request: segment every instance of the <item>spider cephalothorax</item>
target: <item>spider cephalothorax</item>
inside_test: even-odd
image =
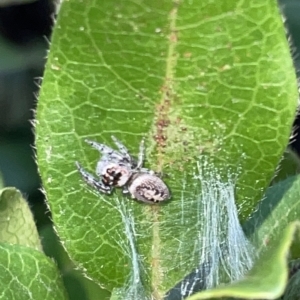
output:
[[[135,160],[129,153],[127,148],[118,140],[113,135],[112,138],[118,149],[117,151],[103,144],[88,140],[86,142],[101,153],[101,157],[97,164],[96,173],[99,178],[98,180],[91,174],[84,170],[78,162],[76,162],[77,167],[83,178],[87,183],[102,193],[110,194],[115,186],[122,188],[124,194],[129,193],[132,198],[148,203],[155,203],[170,199],[170,193],[168,188],[161,178],[158,177],[158,174],[151,170],[142,167],[144,159],[144,140],[141,141],[139,151],[138,160]]]

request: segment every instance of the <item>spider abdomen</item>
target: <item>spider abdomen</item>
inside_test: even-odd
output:
[[[148,203],[157,203],[166,200],[170,198],[170,193],[168,188],[164,182],[158,177],[154,175],[145,173],[143,174],[138,173],[134,176],[129,184],[128,189],[132,197],[140,201]]]

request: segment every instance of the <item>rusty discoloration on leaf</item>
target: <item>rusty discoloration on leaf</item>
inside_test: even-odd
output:
[[[177,55],[175,51],[176,45],[178,42],[178,36],[175,24],[178,6],[177,1],[174,8],[171,11],[169,16],[170,24],[170,32],[168,37],[169,43],[169,48],[167,52],[167,60],[165,80],[160,90],[161,94],[161,102],[156,106],[155,115],[155,131],[153,137],[156,143],[157,147],[157,160],[158,158],[157,165],[159,171],[162,171],[164,149],[167,145],[168,139],[167,129],[171,123],[170,114],[171,108],[175,98],[174,83],[174,68],[177,62]]]

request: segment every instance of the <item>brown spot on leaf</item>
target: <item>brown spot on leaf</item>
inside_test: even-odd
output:
[[[192,55],[192,53],[190,52],[186,52],[182,55],[186,58],[190,58]]]
[[[170,36],[170,41],[173,43],[177,43],[178,39],[177,38],[177,32],[175,31],[171,33]]]

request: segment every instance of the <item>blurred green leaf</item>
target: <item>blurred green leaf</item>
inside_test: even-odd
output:
[[[289,276],[289,281],[283,296],[282,299],[283,300],[295,300],[299,299],[299,294],[300,278],[300,274],[299,270],[300,264],[299,265],[300,259],[293,261],[290,263]]]
[[[254,208],[270,181],[287,144],[297,104],[297,86],[283,27],[275,1],[270,0],[257,3],[245,2],[223,2],[207,0],[199,2],[141,1],[106,1],[87,4],[79,1],[63,2],[53,35],[52,44],[37,111],[37,140],[38,162],[57,231],[72,259],[85,270],[87,274],[110,290],[123,286],[131,296],[144,292],[159,299],[199,263],[200,251],[193,242],[206,218],[199,215],[199,181],[194,179],[196,162],[200,156],[206,158],[221,171],[220,177],[226,180],[228,170],[237,176],[237,201],[244,219]],[[99,154],[83,143],[85,137],[114,147],[110,138],[111,133],[122,141],[133,154],[137,154],[140,140],[145,135],[147,147],[147,166],[170,175],[166,180],[172,192],[172,200],[161,206],[142,205],[115,195],[111,197],[89,192],[73,165],[77,159],[89,170],[94,168]]]
[[[287,256],[296,230],[299,230],[300,222],[294,222],[289,225],[283,230],[282,235],[278,238],[274,242],[256,262],[252,270],[246,275],[245,279],[226,286],[220,286],[212,290],[208,290],[194,295],[186,299],[188,300],[209,299],[219,297],[231,297],[247,299],[275,299],[282,295],[286,286],[288,277],[287,261]]]
[[[53,229],[51,225],[47,225],[42,228],[40,232],[42,242],[44,251],[46,255],[51,257],[55,260],[62,275],[65,287],[70,299],[75,300],[96,300],[100,299],[102,300],[106,300],[110,299],[110,294],[107,290],[101,289],[101,287],[94,282],[84,276],[80,270],[76,270],[74,265],[69,258],[63,247],[55,234]]]
[[[91,280],[85,277],[84,276],[81,271],[73,269],[68,272],[69,273],[64,274],[64,283],[66,288],[69,293],[69,298],[73,300],[109,300],[111,293],[104,289],[103,289],[97,284]],[[79,286],[83,290],[81,291],[79,290]],[[82,291],[84,291],[84,297],[82,292]]]
[[[272,185],[277,182],[284,180],[291,176],[298,174],[299,174],[300,168],[300,160],[298,155],[292,149],[288,148],[287,148],[279,164],[278,169],[276,175],[273,179]]]
[[[4,243],[13,244],[17,244],[25,246],[30,247],[37,250],[42,251],[42,249],[39,237],[33,217],[33,216],[27,203],[23,198],[20,192],[16,189],[11,187],[0,190],[0,242]]]
[[[1,172],[0,175],[0,190],[4,188],[5,185],[4,182]]]
[[[45,59],[47,46],[46,40],[36,41],[22,47],[18,47],[10,42],[0,34],[0,72],[12,72],[16,71],[20,72],[22,70],[30,68],[42,68],[43,64],[45,63]],[[0,0],[0,7],[2,6],[1,3],[4,0]],[[15,108],[18,109],[18,107]]]
[[[18,245],[11,245],[0,243],[0,281],[1,299],[19,300],[26,300],[30,299],[41,300],[65,300],[67,299],[59,273],[53,261],[40,252],[30,248]]]
[[[249,221],[244,224],[244,227],[247,234],[253,241],[256,245],[258,252],[264,251],[266,247],[270,243],[275,239],[279,239],[283,231],[289,223],[300,219],[300,175],[292,176],[283,181],[279,182],[268,189],[264,198],[257,208],[256,212],[250,217]],[[292,253],[295,258],[300,257],[300,245],[299,241],[295,241],[296,246],[291,249],[293,249]]]
[[[32,148],[30,139],[22,138],[20,137],[16,142],[15,138],[13,141],[8,139],[1,138],[0,149],[0,163],[1,169],[6,186],[13,186],[18,188],[23,192],[28,193],[33,191],[37,189],[40,183],[40,179],[37,173],[37,167],[35,162],[33,158],[34,152]],[[21,108],[24,110],[24,107]],[[24,90],[23,95],[24,97]],[[0,88],[1,91],[1,85]]]

